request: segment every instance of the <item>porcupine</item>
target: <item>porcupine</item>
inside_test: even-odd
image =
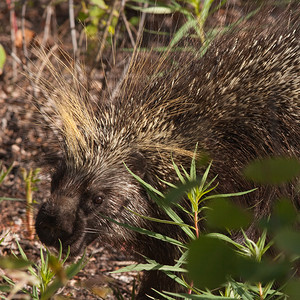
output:
[[[251,189],[253,185],[242,178],[241,171],[251,159],[277,155],[299,157],[300,143],[300,64],[299,20],[282,30],[273,28],[263,33],[258,30],[242,33],[231,33],[220,38],[211,45],[203,57],[196,51],[185,51],[176,57],[170,52],[161,56],[150,55],[143,58],[134,55],[126,77],[111,101],[100,102],[94,111],[82,92],[79,80],[74,79],[74,85],[67,84],[60,76],[54,75],[54,84],[42,80],[41,87],[53,91],[51,98],[55,104],[53,111],[61,121],[60,131],[63,137],[61,144],[62,153],[54,159],[50,198],[41,207],[36,218],[36,231],[42,242],[48,245],[58,247],[60,239],[64,248],[69,246],[73,255],[80,253],[85,247],[97,238],[102,242],[124,247],[130,251],[142,254],[161,263],[173,265],[178,253],[174,246],[128,230],[108,221],[103,215],[120,222],[147,229],[181,239],[182,232],[175,226],[150,222],[133,214],[128,208],[140,214],[158,218],[166,218],[162,212],[126,169],[124,163],[135,173],[156,188],[162,190],[162,182],[158,178],[171,182],[177,181],[171,158],[188,169],[196,144],[200,152],[208,153],[213,161],[212,176],[218,175],[218,192],[227,193]],[[299,208],[299,200],[292,185],[279,189],[268,187],[262,188],[239,199],[241,203],[254,209],[257,216],[269,214],[272,201],[286,191],[294,200],[295,207]],[[152,271],[145,275],[139,293],[139,299],[147,294],[154,295],[150,288],[175,291],[176,287],[163,274]],[[51,73],[56,74],[53,66],[48,63]]]

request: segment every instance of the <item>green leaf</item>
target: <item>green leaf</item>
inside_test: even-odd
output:
[[[91,21],[94,26],[97,26],[99,22],[99,21],[104,14],[105,14],[105,10],[102,9],[96,6],[93,6],[89,8],[89,16],[91,17]]]
[[[297,219],[297,213],[294,206],[293,205],[291,200],[284,198],[279,201],[275,204],[273,213],[272,214],[268,220],[262,220],[261,223],[262,226],[267,228],[269,232],[275,232],[280,230],[285,227],[293,226]]]
[[[239,249],[243,249],[245,247],[240,244],[232,240],[232,239],[225,235],[220,233],[209,233],[205,236],[209,237],[219,239],[232,245]]]
[[[115,28],[112,26],[110,26],[109,25],[108,30],[111,35],[114,35],[115,33]]]
[[[204,198],[202,201],[206,201],[210,199],[221,198],[225,198],[241,196],[252,192],[256,190],[257,188],[243,192],[232,193],[224,194],[211,195]]]
[[[211,295],[200,295],[182,294],[168,292],[164,292],[168,295],[185,299],[192,299],[198,300],[196,299],[207,300],[236,300],[236,298],[227,297]],[[173,297],[172,299],[174,299]]]
[[[6,53],[3,46],[0,43],[0,76],[3,72],[4,65],[6,61]]]
[[[134,231],[157,239],[165,242],[170,243],[183,248],[188,248],[183,243],[177,240],[161,234],[153,232],[143,228],[135,227],[125,223],[121,223],[116,221],[116,220],[110,218],[103,215],[100,216],[118,225],[123,227]]]
[[[272,158],[268,158],[261,160],[256,160],[249,164],[244,171],[245,177],[250,180],[256,183],[265,184],[271,184],[276,185],[290,181],[300,174],[300,163],[298,159],[294,158],[274,157],[270,157]]]
[[[151,217],[143,215],[140,214],[132,210],[125,207],[125,209],[126,209],[135,215],[146,220],[148,220],[152,222],[155,222],[159,223],[175,225],[180,226],[187,226],[191,228],[192,228],[192,226],[184,223],[178,223],[173,221],[161,219]]]
[[[0,197],[0,202],[5,201],[27,201],[24,199],[14,198],[4,197]]]
[[[178,167],[174,161],[172,157],[172,164],[175,171],[182,184],[186,183],[186,181],[184,177],[182,175]]]
[[[0,257],[0,267],[4,269],[23,269],[33,264],[31,262],[27,260],[14,257],[10,256],[11,257]]]
[[[8,285],[0,285],[0,291],[3,292],[9,292],[11,289],[12,288]]]
[[[146,264],[133,264],[119,269],[111,272],[112,273],[132,272],[133,271],[148,271],[157,270],[164,271],[179,272],[183,273],[187,272],[187,270],[179,267],[174,266],[164,265],[156,263],[150,263]]]
[[[104,1],[105,0],[91,0],[91,4],[92,3],[96,5],[100,8],[103,9],[107,9],[108,7]]]
[[[46,300],[50,298],[58,289],[62,287],[65,283],[60,276],[57,276],[52,284],[48,286],[44,293],[43,292],[40,299],[42,300]],[[83,267],[85,263],[85,254],[84,254],[77,263],[73,264],[70,266],[65,270],[63,270],[68,280],[69,279],[70,279],[76,275]]]
[[[195,181],[189,181],[183,184],[179,184],[176,188],[173,188],[168,191],[165,196],[164,203],[169,206],[173,204],[171,203],[176,203],[180,201],[185,195],[185,194],[193,188],[199,185],[199,180],[196,179]]]
[[[91,38],[96,36],[98,32],[97,26],[93,25],[94,24],[90,24],[86,26],[85,29],[86,33],[88,37],[92,37]]]
[[[221,240],[206,236],[200,236],[197,240],[193,241],[190,245],[188,256],[188,263],[187,267],[190,277],[193,281],[196,287],[203,289],[204,288],[216,288],[226,281],[227,275],[234,275],[236,272],[236,268],[237,254],[227,245]]]
[[[157,14],[170,14],[176,11],[176,9],[170,7],[162,6],[149,7],[145,8],[131,5],[127,4],[126,6],[131,8],[132,9],[146,13]]]
[[[159,190],[158,190],[153,187],[142,179],[142,178],[135,174],[129,169],[125,163],[124,164],[128,172],[143,186],[148,192],[152,192],[153,196],[154,195],[156,194],[162,198],[164,198],[163,192],[162,194]]]
[[[169,47],[172,48],[183,38],[187,35],[189,30],[193,28],[196,28],[197,24],[197,20],[193,19],[192,19],[188,21],[177,31],[172,40],[170,43]]]
[[[205,0],[200,14],[200,18],[202,26],[205,22],[208,16],[209,11],[212,4],[214,0]]]
[[[78,13],[78,20],[81,20],[79,21],[83,22],[90,16],[86,13],[81,11]]]
[[[249,291],[248,290],[247,286],[246,286],[242,283],[237,282],[230,278],[229,282],[230,286],[233,291],[234,292],[241,297],[242,300],[253,300],[253,294]],[[232,294],[232,292],[229,293]]]
[[[248,226],[252,218],[250,213],[235,205],[225,199],[219,198],[220,199],[215,199],[211,201],[208,205],[209,209],[205,210],[206,217],[207,223],[211,228],[222,229],[237,230],[241,228],[244,228]]]
[[[276,216],[279,220],[280,218],[281,227],[283,227],[285,225],[293,225],[297,218],[297,212],[291,201],[291,200],[284,198],[277,202],[274,208],[274,212],[272,215],[272,216]]]
[[[300,233],[289,229],[284,229],[277,233],[277,234],[274,239],[275,239],[275,243],[279,249],[284,251],[289,254],[294,254],[300,256]]]
[[[273,262],[265,261],[259,262],[248,259],[239,259],[237,266],[239,274],[246,280],[250,282],[255,283],[260,282],[265,284],[271,281],[278,279],[283,279],[287,275],[290,270],[290,265],[287,261],[277,262]]]
[[[137,175],[132,172],[126,165],[124,162],[124,164],[129,173],[146,189],[152,199],[156,202],[158,206],[160,206],[173,221],[177,223],[184,223],[183,221],[178,215],[170,206],[165,203],[164,195],[149,184],[147,183]],[[191,239],[194,239],[195,235],[194,234],[187,226],[183,226],[182,229]]]
[[[1,168],[0,175],[0,184],[2,183],[5,178],[11,171],[13,167],[13,164],[11,164],[9,168],[8,168],[6,172],[4,172]],[[1,47],[1,43],[0,45]],[[1,53],[1,49],[0,51]],[[1,70],[1,66],[0,68]],[[1,167],[1,163],[0,165]]]
[[[288,299],[291,300],[299,300],[300,290],[300,280],[299,278],[295,278],[297,279],[290,280],[287,284],[284,289],[284,292],[288,295]]]
[[[129,19],[129,23],[134,26],[137,26],[139,24],[140,20],[140,18],[136,16],[134,16]]]

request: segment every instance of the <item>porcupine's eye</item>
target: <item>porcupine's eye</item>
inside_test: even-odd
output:
[[[99,205],[101,205],[102,204],[104,200],[104,196],[102,195],[98,195],[93,198],[93,203]]]

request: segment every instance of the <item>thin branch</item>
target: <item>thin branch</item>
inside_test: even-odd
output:
[[[48,41],[50,30],[51,21],[51,17],[53,13],[52,0],[48,6],[47,4],[46,13],[46,17],[44,31],[42,42],[41,46],[43,47],[46,43]]]
[[[15,54],[16,56],[16,48],[15,39],[17,30],[17,26],[15,12],[14,8],[15,6],[14,0],[6,0],[7,5],[10,12],[10,18],[11,34],[11,38],[12,48],[11,55]],[[12,60],[13,77],[13,81],[15,82],[17,77],[17,65],[15,60]]]
[[[143,30],[144,30],[144,26],[146,17],[146,13],[144,12],[143,11],[140,19],[140,20],[137,36],[137,41],[139,41],[141,39]],[[144,8],[147,8],[148,7],[148,3],[144,3]]]
[[[129,23],[124,12],[124,8],[126,3],[126,0],[122,0],[121,13],[125,26],[127,31],[133,48],[135,48],[135,44],[136,44],[133,37],[130,27]]]
[[[109,28],[111,24],[114,14],[114,12],[117,8],[119,4],[119,0],[115,0],[111,9],[110,13],[105,30],[103,34],[103,35],[100,47],[93,65],[93,69],[91,71],[91,75],[89,76],[93,77],[95,67],[99,62],[102,57],[105,46],[105,42],[107,38],[109,32]]]
[[[78,52],[77,54],[79,57],[80,53],[80,52],[83,46],[83,42],[85,41],[85,49],[87,49],[87,41],[86,34],[85,30],[81,30],[78,43],[79,47],[78,48]]]
[[[78,49],[76,35],[75,21],[74,18],[74,5],[73,0],[69,0],[69,14],[70,24],[71,34],[73,49],[73,54],[75,60],[76,58],[77,51]]]
[[[28,52],[25,37],[25,18],[26,10],[27,0],[22,0],[22,6],[21,23],[22,39],[23,53],[24,51],[25,63],[28,68]]]

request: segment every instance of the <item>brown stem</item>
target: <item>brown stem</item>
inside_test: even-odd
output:
[[[199,235],[198,220],[198,214],[196,211],[194,214],[195,229],[196,233],[196,236],[198,239]]]
[[[25,38],[25,18],[26,10],[27,0],[23,0],[22,7],[21,23],[22,39],[22,43],[24,55],[25,59],[26,67],[28,67],[28,52],[26,43]]]
[[[264,299],[263,295],[262,286],[260,282],[258,284],[260,299],[263,300]]]
[[[14,0],[11,3],[11,0],[6,0],[7,5],[10,12],[10,20],[11,32],[12,54],[16,54],[16,49],[15,38],[17,30],[17,25],[15,12],[14,7],[15,9]],[[15,82],[17,77],[17,65],[15,60],[12,60],[13,77],[13,81]]]
[[[32,169],[30,169],[29,173],[26,179],[26,199],[27,203],[26,214],[27,226],[27,230],[29,237],[30,241],[34,239],[34,228],[33,215],[32,196]]]

